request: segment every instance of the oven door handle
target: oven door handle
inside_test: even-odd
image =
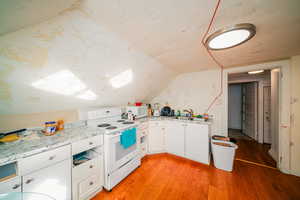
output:
[[[113,138],[121,136],[121,133],[117,133],[119,134],[115,134],[108,136],[111,138]]]

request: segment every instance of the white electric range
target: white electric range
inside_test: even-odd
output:
[[[87,121],[88,126],[92,127],[96,127],[100,129],[104,134],[104,165],[105,183],[104,187],[109,191],[133,171],[141,164],[141,160],[139,152],[137,143],[134,144],[127,148],[123,147],[120,142],[120,137],[123,131],[131,129],[136,129],[137,125],[134,121],[128,121],[121,119],[121,111],[116,108],[105,108],[104,110],[102,109],[92,111],[93,113],[87,116],[92,116]]]

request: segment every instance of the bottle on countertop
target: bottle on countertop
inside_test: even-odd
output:
[[[59,131],[64,129],[64,120],[59,120],[58,119],[57,124],[56,130]]]
[[[148,110],[147,108],[148,116],[148,117],[152,117],[153,113],[153,111],[151,107],[151,104],[148,104]]]

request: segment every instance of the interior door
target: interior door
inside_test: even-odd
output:
[[[165,131],[166,137],[165,139],[166,143],[166,149],[168,153],[174,154],[180,156],[184,156],[184,139],[185,123],[181,123],[175,122],[169,121],[171,122],[167,122]]]
[[[248,136],[256,140],[257,138],[257,98],[258,86],[257,82],[252,82],[248,83],[244,83],[243,86],[243,133]]]
[[[271,144],[271,87],[269,86],[265,86],[263,89],[263,142],[266,143]]]
[[[22,177],[23,179],[23,192],[31,192],[45,194],[50,196],[57,200],[71,200],[71,160],[70,159],[63,161],[51,166],[39,170],[29,174]]]

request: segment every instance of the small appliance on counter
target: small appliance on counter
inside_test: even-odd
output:
[[[153,109],[153,116],[155,117],[159,117],[160,115],[160,104],[159,103],[155,103]]]
[[[161,116],[170,116],[171,112],[171,108],[168,106],[164,106],[161,110]]]
[[[147,116],[147,106],[141,105],[139,106],[126,106],[126,113],[130,113],[136,117],[134,118],[142,118]]]

